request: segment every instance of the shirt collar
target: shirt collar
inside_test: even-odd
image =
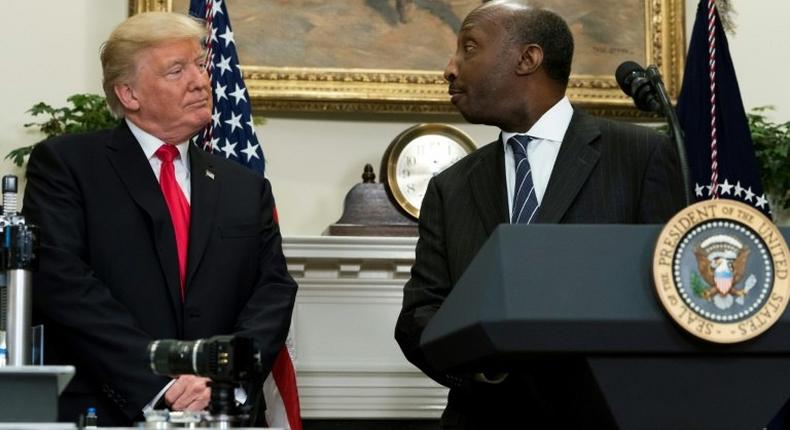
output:
[[[150,134],[139,127],[127,118],[125,120],[130,129],[130,130],[142,148],[147,159],[150,160],[155,157],[155,153],[165,142]],[[184,160],[184,164],[188,166],[187,160],[188,154],[188,141],[183,142],[175,145],[179,152],[181,160]]]
[[[561,143],[568,128],[573,115],[573,109],[567,96],[566,95],[541,116],[535,124],[525,133],[517,133],[502,131],[502,141],[505,143],[512,137],[519,134],[525,134],[535,139],[544,140]]]

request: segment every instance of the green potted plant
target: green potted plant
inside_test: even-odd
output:
[[[45,115],[46,119],[40,122],[25,123],[23,127],[36,127],[48,138],[68,133],[81,133],[115,127],[119,120],[113,117],[106,104],[104,97],[93,94],[76,94],[66,98],[69,105],[59,108],[55,108],[44,102],[37,103],[28,112],[33,116]],[[12,150],[5,157],[18,166],[25,164],[25,159],[30,153],[35,145],[30,145]]]
[[[790,206],[790,122],[778,123],[772,122],[765,116],[765,112],[774,109],[770,106],[755,108],[747,115],[757,158],[760,167],[761,177],[764,189],[769,198],[775,218],[780,221],[784,218],[787,222]]]

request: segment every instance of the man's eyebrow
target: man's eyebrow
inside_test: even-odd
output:
[[[467,21],[468,22],[464,22],[459,30],[459,33],[465,31],[467,31],[475,26],[475,23]]]
[[[167,69],[171,68],[175,66],[181,66],[187,63],[187,61],[183,59],[179,58],[171,60],[167,64]]]

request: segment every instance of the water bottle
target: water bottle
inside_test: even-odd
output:
[[[89,407],[86,414],[85,419],[85,424],[84,429],[98,429],[98,418],[96,414],[96,409],[93,407]]]

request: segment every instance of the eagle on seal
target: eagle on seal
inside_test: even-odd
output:
[[[698,268],[701,275],[704,280],[710,287],[703,294],[704,299],[709,300],[717,294],[723,297],[729,295],[733,295],[740,298],[746,294],[745,290],[734,288],[744,278],[746,265],[750,251],[748,247],[744,246],[737,252],[735,259],[729,259],[722,256],[713,257],[712,261],[701,247],[697,247],[694,252],[696,257]]]

